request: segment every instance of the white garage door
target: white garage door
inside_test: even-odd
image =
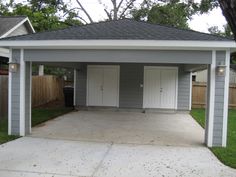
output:
[[[87,105],[90,106],[105,106],[118,107],[119,101],[119,66],[103,65],[90,65],[88,66],[87,77],[87,83],[88,81],[87,90]]]
[[[146,108],[155,108],[172,109],[176,109],[177,107],[177,83],[178,69],[175,67],[161,67],[149,66],[145,66],[144,69],[144,90],[143,107]]]

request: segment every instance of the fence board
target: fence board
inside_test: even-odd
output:
[[[65,84],[63,79],[59,78],[58,77],[49,75],[50,76],[33,76],[32,79],[32,107],[36,107],[54,101],[58,100],[60,101],[64,99],[63,90],[64,84]],[[5,76],[1,75],[0,78],[0,118],[7,117],[8,107],[8,76]]]
[[[200,82],[193,82],[192,89],[192,108],[203,108],[205,107],[206,97],[206,83]],[[236,108],[236,84],[230,84],[229,89],[229,108]]]

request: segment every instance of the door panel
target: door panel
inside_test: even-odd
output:
[[[176,100],[177,74],[178,74],[176,69],[168,67],[168,68],[162,67],[164,68],[152,66],[146,66],[144,69],[144,96],[143,107],[146,108],[156,108],[171,109],[175,109],[176,107]]]
[[[112,106],[114,107],[119,105],[117,105],[118,101],[118,68],[116,67],[107,67],[102,71],[104,72],[103,83],[103,106]]]
[[[88,106],[101,106],[102,104],[102,93],[103,75],[103,70],[102,68],[88,67],[88,100]]]
[[[101,65],[97,66],[93,65],[95,66],[88,66],[88,75],[87,80],[88,84],[87,93],[88,91],[87,97],[88,95],[87,101],[87,105],[90,106],[110,106],[114,107],[117,106],[118,108],[119,90],[119,67],[117,66],[107,66],[109,65],[103,66]]]
[[[176,97],[176,74],[177,74],[176,70],[172,69],[167,69],[165,70],[161,70],[161,88],[162,92],[161,93],[161,108],[172,109],[176,108],[175,107]]]
[[[155,69],[146,69],[144,73],[144,108],[160,108],[161,99],[160,94],[160,70],[153,68]]]

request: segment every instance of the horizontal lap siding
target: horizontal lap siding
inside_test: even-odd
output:
[[[213,146],[220,146],[222,145],[223,123],[223,118],[224,100],[224,93],[225,77],[223,76],[217,76],[216,74],[215,89],[215,101],[214,116],[213,135]],[[216,52],[216,65],[220,65],[219,64],[222,60],[224,63],[226,57],[225,52]]]
[[[188,72],[183,72],[183,68],[181,67],[179,68],[178,85],[178,105],[177,109],[180,110],[189,110],[190,93],[190,88],[191,90],[190,83],[190,73]]]
[[[11,90],[12,94],[12,100],[10,100],[11,102],[12,107],[11,112],[11,117],[12,121],[11,124],[12,134],[14,134],[18,135],[20,130],[20,126],[19,128],[20,122],[20,73],[18,69],[18,72],[14,73],[12,73],[12,86]],[[17,61],[19,64],[20,54],[20,50],[13,50],[12,53],[12,59],[13,61]]]
[[[144,65],[140,64],[121,64],[120,67],[120,102],[119,106],[122,108],[142,108],[143,106],[143,87],[140,87],[141,84],[143,84],[143,79]]]
[[[77,86],[76,87],[76,104],[79,106],[86,106],[87,87],[87,64],[81,64],[81,66],[77,73],[76,82]]]
[[[121,63],[117,64],[113,63],[105,63],[107,64],[99,63],[83,63],[80,68],[78,72],[77,79],[76,93],[77,97],[76,101],[76,105],[81,106],[86,106],[87,86],[87,65],[120,65],[120,79],[119,102],[119,108],[143,108],[143,87],[140,85],[143,85],[144,73],[144,66],[179,66],[175,65],[166,64],[162,65],[154,64],[134,64],[128,63],[130,64]],[[179,72],[179,76],[178,80],[179,82],[178,87],[178,110],[188,110],[189,108],[190,78],[190,73],[182,73],[180,68]]]

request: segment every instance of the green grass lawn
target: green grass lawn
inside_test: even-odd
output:
[[[71,111],[72,109],[73,108],[68,108],[60,107],[58,108],[36,108],[32,110],[32,126],[34,126],[56,117],[62,115]],[[19,138],[19,136],[9,136],[8,133],[8,124],[7,119],[0,119],[0,144],[2,144],[9,141],[13,140],[17,138]]]
[[[210,148],[212,151],[222,163],[229,166],[233,168],[236,168],[236,110],[229,110],[228,121],[228,136],[227,147],[225,148],[218,147]],[[192,117],[204,128],[205,124],[205,110],[203,109],[193,109],[191,112]]]

